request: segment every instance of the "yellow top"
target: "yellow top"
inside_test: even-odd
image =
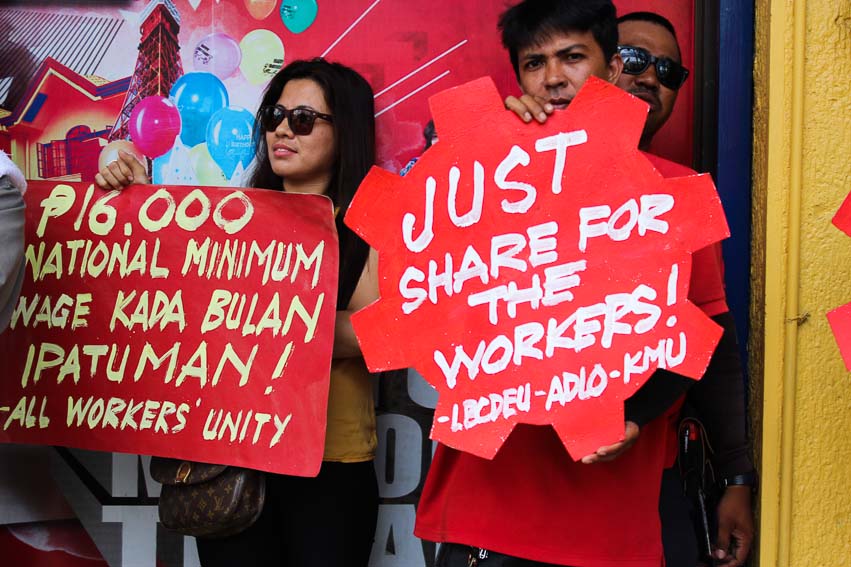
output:
[[[377,446],[376,423],[373,392],[373,381],[362,357],[336,359],[332,361],[328,407],[325,449],[323,460],[339,462],[360,462],[373,460]]]

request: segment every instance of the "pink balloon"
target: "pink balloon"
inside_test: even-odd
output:
[[[130,134],[133,142],[148,157],[154,158],[164,154],[173,146],[176,138],[180,132],[181,124],[180,114],[176,106],[169,98],[155,95],[144,98],[136,104],[131,113],[129,127]]]
[[[209,35],[200,40],[194,51],[194,70],[201,72],[209,72],[221,79],[225,79],[234,73],[239,67],[242,57],[241,51],[238,42],[230,36],[224,33],[217,32]]]

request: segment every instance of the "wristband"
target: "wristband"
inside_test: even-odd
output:
[[[756,473],[753,471],[722,478],[719,483],[721,488],[725,489],[730,486],[750,486],[754,491],[757,488],[758,480]]]

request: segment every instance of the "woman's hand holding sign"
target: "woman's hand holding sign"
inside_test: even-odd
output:
[[[131,184],[145,184],[149,183],[146,168],[134,155],[126,151],[120,150],[117,158],[100,169],[95,178],[96,183],[104,190],[120,190]]]

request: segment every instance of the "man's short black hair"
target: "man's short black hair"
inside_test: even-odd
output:
[[[616,9],[611,0],[525,0],[508,9],[500,16],[498,27],[501,32],[503,45],[509,52],[512,65],[519,80],[519,51],[542,42],[555,34],[577,31],[581,32],[590,31],[602,50],[603,54],[607,61],[616,53],[618,39],[616,13]]]
[[[423,135],[425,140],[425,145],[424,150],[429,149],[433,143],[434,138],[437,136],[434,120],[430,119],[426,125],[423,131]]]
[[[620,16],[617,20],[618,24],[629,21],[644,21],[654,23],[665,28],[676,38],[677,37],[675,29],[672,23],[665,17],[657,13],[646,11],[636,11]]]
[[[646,11],[636,11],[620,16],[617,20],[618,24],[631,21],[647,22],[656,24],[668,30],[672,35],[677,45],[678,53],[680,50],[675,28],[671,22],[666,18],[658,13]]]

